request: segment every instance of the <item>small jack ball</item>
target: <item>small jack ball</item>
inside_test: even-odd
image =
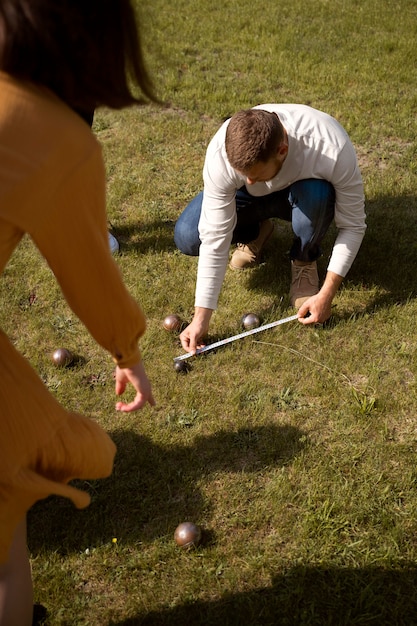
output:
[[[259,327],[260,323],[260,319],[259,318],[256,314],[252,313],[246,313],[242,318],[242,323],[243,327],[247,330],[250,330]]]
[[[191,522],[184,522],[179,524],[174,533],[174,538],[177,545],[184,549],[189,549],[196,546],[201,542],[202,532],[199,526]]]
[[[174,368],[177,373],[187,373],[189,370],[189,365],[183,360],[175,360],[174,364]]]
[[[165,317],[163,322],[163,326],[165,330],[172,332],[176,332],[180,330],[182,325],[182,321],[180,317],[176,314],[172,314]]]
[[[68,349],[64,348],[59,348],[52,354],[52,359],[55,365],[59,367],[66,367],[71,364],[74,358],[72,354]]]

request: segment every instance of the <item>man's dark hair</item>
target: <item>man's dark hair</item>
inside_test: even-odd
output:
[[[236,112],[230,120],[226,132],[225,146],[228,159],[233,168],[241,172],[247,171],[256,164],[260,162],[265,163],[275,156],[284,138],[284,130],[277,114],[260,109],[249,109]]]
[[[156,100],[152,84],[144,63],[136,15],[130,0],[0,0],[0,69],[18,79],[47,87],[73,108],[83,111],[91,111],[101,104],[116,109],[148,100]],[[139,86],[142,93],[137,95],[133,91],[132,84]]]

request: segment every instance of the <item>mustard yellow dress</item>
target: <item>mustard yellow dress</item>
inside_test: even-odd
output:
[[[142,311],[124,286],[119,270],[109,251],[105,201],[105,173],[100,146],[87,124],[75,113],[48,90],[19,82],[0,72],[0,272],[4,269],[12,253],[24,234],[28,233],[51,268],[69,305],[99,344],[110,353],[120,367],[130,367],[140,360],[138,340],[145,330],[145,321]],[[74,478],[100,478],[111,474],[115,450],[113,442],[97,423],[86,417],[66,411],[49,392],[27,361],[15,349],[4,333],[0,332],[0,563],[6,561],[14,529],[35,502],[52,494],[69,497],[79,509],[89,504],[88,494],[67,484]]]

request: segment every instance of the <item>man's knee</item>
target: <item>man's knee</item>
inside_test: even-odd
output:
[[[174,242],[178,249],[183,253],[190,256],[198,256],[200,245],[198,226],[200,218],[203,198],[203,192],[200,192],[188,205],[181,214],[176,223],[174,230]]]
[[[198,256],[199,252],[200,242],[198,235],[195,231],[195,229],[191,229],[188,223],[180,218],[177,222],[174,229],[174,242],[178,249],[184,254],[191,256]]]

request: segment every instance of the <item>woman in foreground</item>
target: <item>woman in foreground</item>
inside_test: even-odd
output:
[[[132,402],[117,402],[116,410],[131,412],[155,401],[141,358],[137,342],[146,329],[144,315],[127,290],[109,250],[105,201],[105,172],[100,147],[82,115],[102,105],[117,109],[154,99],[151,83],[144,65],[134,11],[129,0],[0,0],[0,270],[3,271],[15,248],[25,233],[30,236],[51,268],[69,305],[99,344],[110,353],[116,365],[116,394],[121,395],[129,382],[136,393]],[[15,349],[4,333],[0,333],[0,626],[25,626],[31,624],[33,607],[31,574],[26,545],[25,514],[36,501],[54,494],[70,498],[79,509],[89,504],[89,495],[67,484],[74,478],[100,478],[111,474],[115,450],[114,444],[97,423],[86,417],[67,411],[58,404],[29,364]],[[132,94],[130,84],[141,87],[142,96]]]

